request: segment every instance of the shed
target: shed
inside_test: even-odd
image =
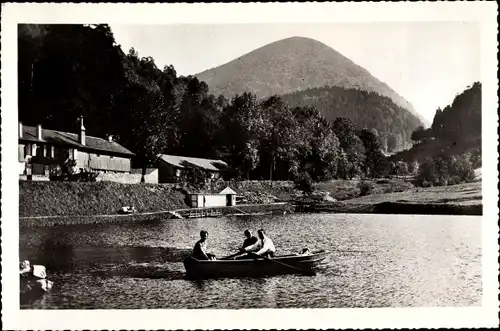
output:
[[[218,194],[222,195],[224,195],[226,196],[226,200],[227,206],[232,206],[236,205],[236,197],[237,193],[229,187],[227,187]]]
[[[224,190],[219,193],[193,193],[189,195],[190,199],[189,200],[191,207],[195,208],[208,207],[215,207],[232,206],[236,205],[236,192],[227,186]]]

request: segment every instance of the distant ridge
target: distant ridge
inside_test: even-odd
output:
[[[387,85],[373,76],[366,70],[332,48],[316,40],[303,37],[292,37],[271,43],[248,53],[218,67],[204,71],[195,75],[199,79],[206,82],[213,94],[221,94],[229,98],[247,91],[255,94],[261,99],[275,94],[280,95],[311,88],[329,85],[347,88],[353,88],[376,93],[390,98],[398,105],[408,110],[423,120],[411,104]]]

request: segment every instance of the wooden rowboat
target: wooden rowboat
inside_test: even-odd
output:
[[[324,250],[320,250],[307,255],[288,255],[276,257],[271,259],[263,258],[255,258],[232,260],[199,260],[189,257],[184,260],[184,264],[186,271],[186,277],[199,279],[216,278],[256,277],[269,275],[288,274],[311,274],[316,266],[328,256],[329,252]]]

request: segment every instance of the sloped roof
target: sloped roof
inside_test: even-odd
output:
[[[36,127],[24,126],[23,124],[23,137],[18,139],[24,141],[39,142],[57,145],[63,145],[75,147],[81,149],[86,149],[105,152],[121,154],[131,156],[136,155],[116,142],[92,136],[86,136],[85,140],[86,144],[85,145],[79,144],[78,134],[46,129],[42,129],[42,140],[37,139],[36,131]]]
[[[237,193],[229,187],[227,187],[218,194],[229,194],[236,195]]]
[[[205,170],[216,171],[220,171],[228,167],[227,163],[221,160],[208,159],[187,157],[161,154],[157,156],[158,158],[171,165],[178,168],[184,168],[197,167]]]

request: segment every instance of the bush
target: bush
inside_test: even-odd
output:
[[[371,182],[363,181],[358,184],[358,187],[360,191],[360,196],[362,196],[369,195],[371,192],[373,188],[373,184]]]
[[[413,176],[417,175],[417,174],[419,170],[419,163],[416,161],[414,161],[408,164],[408,174]]]
[[[420,166],[416,180],[416,184],[419,186],[426,187],[426,185],[431,185],[442,186],[459,184],[460,183],[474,180],[474,169],[467,155],[458,155],[449,157],[441,156],[433,157],[435,158],[425,160]]]
[[[190,188],[197,191],[202,190],[206,187],[207,181],[207,174],[202,170],[198,168],[190,168],[183,172],[183,173],[181,177],[181,182],[183,183]]]
[[[313,192],[314,190],[313,182],[309,174],[308,173],[304,173],[297,177],[295,181],[295,188],[303,192],[304,193],[309,194]]]
[[[479,148],[477,149],[475,149],[471,154],[469,158],[471,164],[474,169],[480,168],[482,166],[481,153],[481,149]]]

